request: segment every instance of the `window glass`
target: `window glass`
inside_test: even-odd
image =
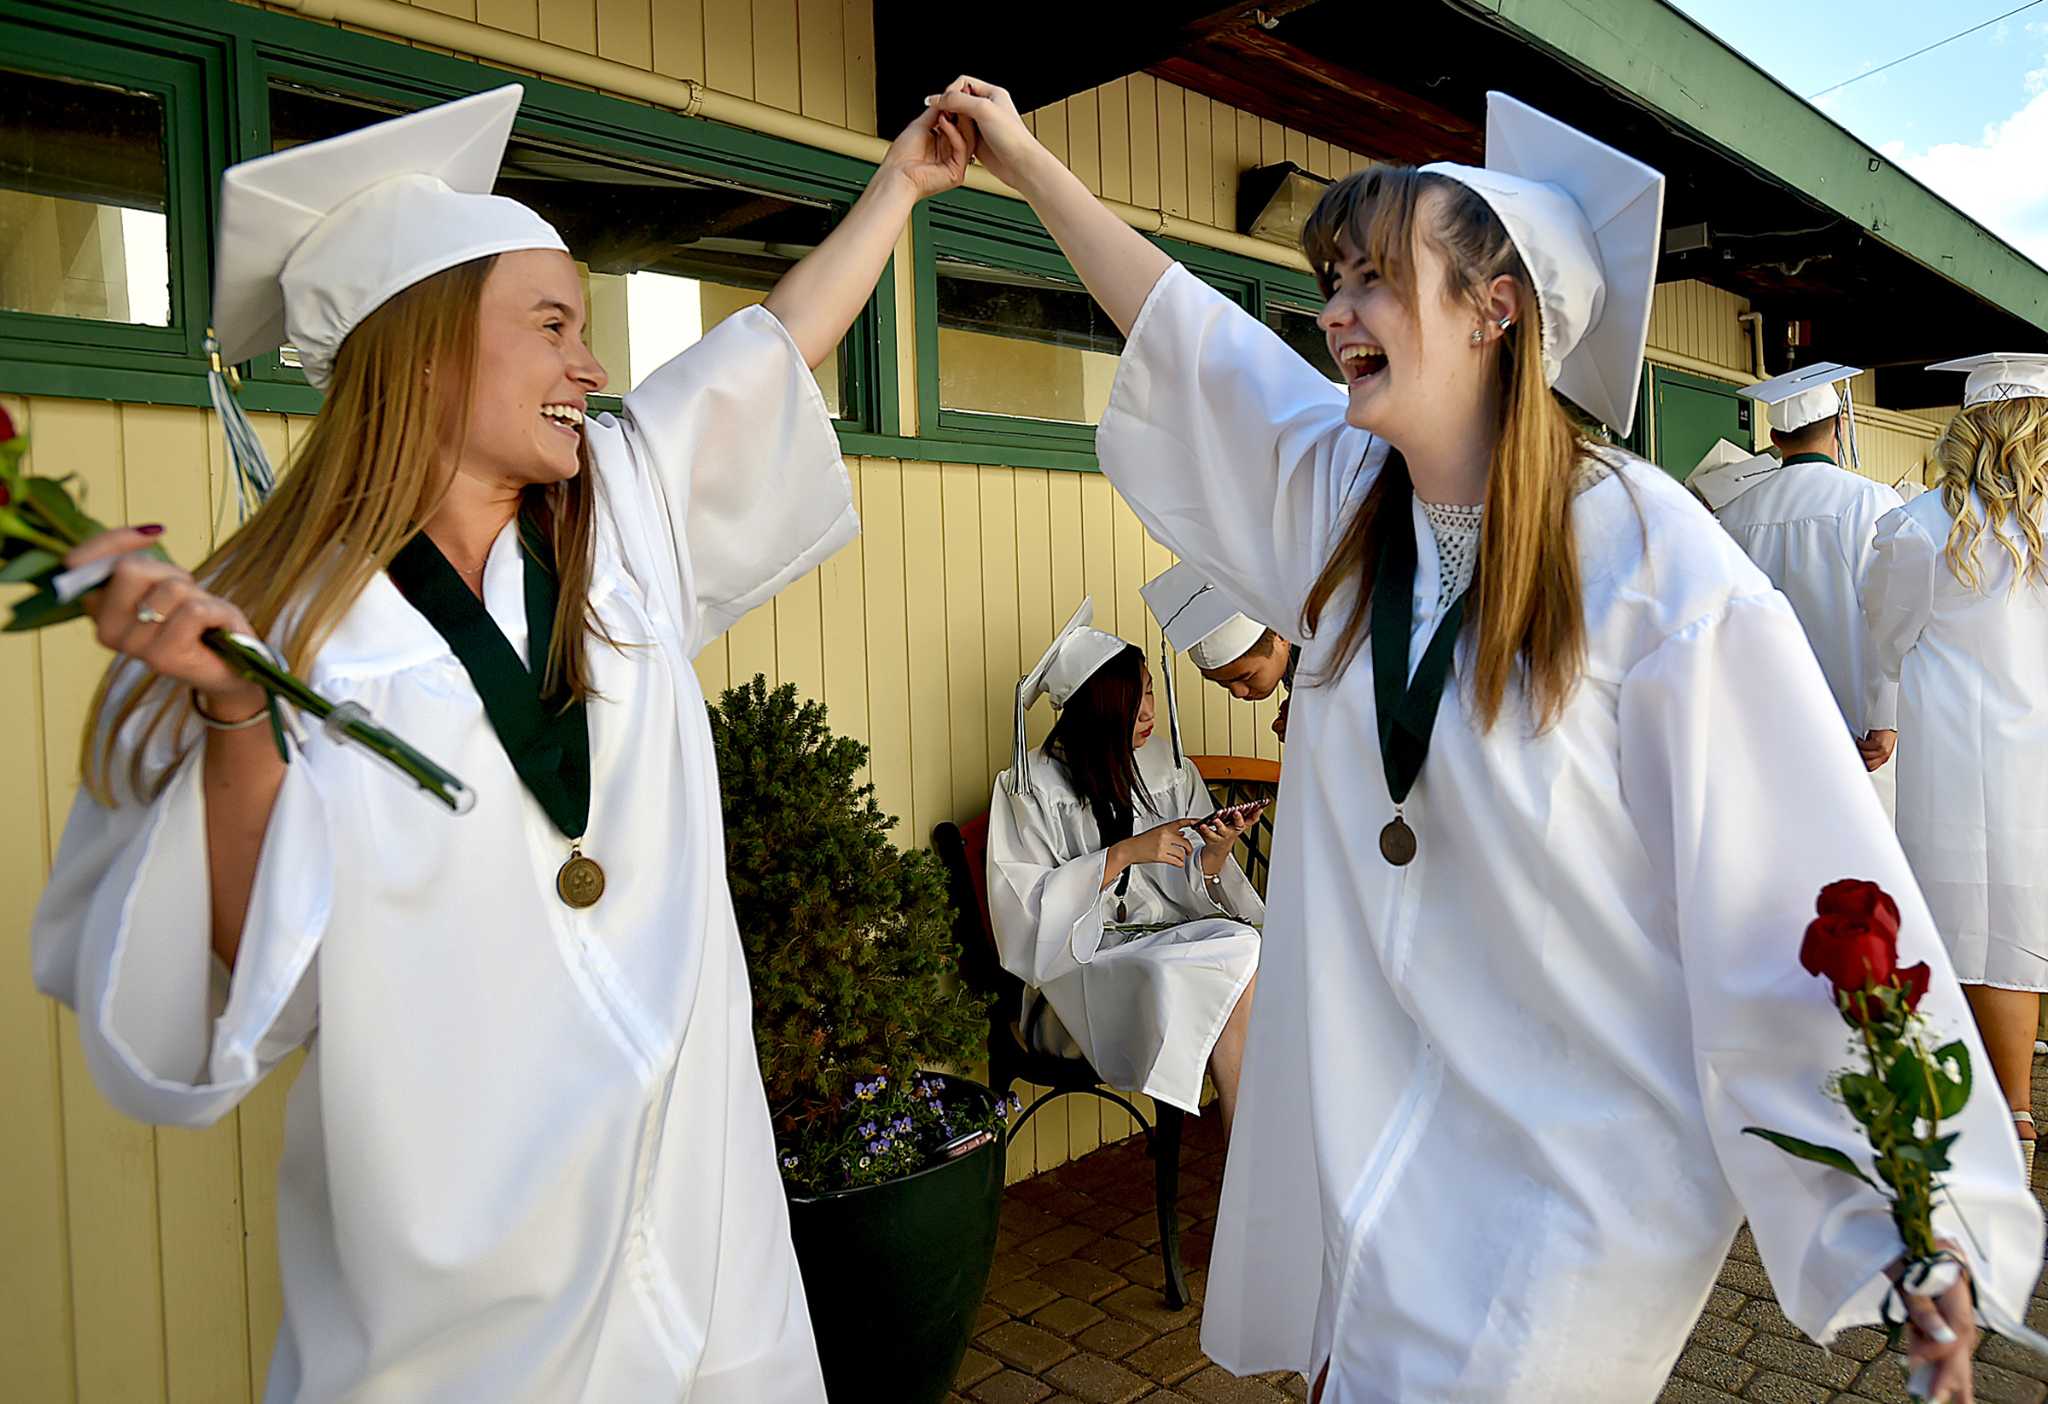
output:
[[[1329,351],[1325,333],[1316,320],[1317,313],[1313,310],[1269,300],[1264,320],[1285,342],[1320,372],[1331,380],[1342,383],[1343,377]]]
[[[1027,419],[1093,425],[1106,407],[1122,345],[1122,336],[1089,294],[1076,284],[941,256],[936,265],[940,408]]]
[[[164,101],[158,96],[103,84],[0,69],[0,211],[0,310],[148,326],[170,326],[170,253],[166,211],[167,178]]]

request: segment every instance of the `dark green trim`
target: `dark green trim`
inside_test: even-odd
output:
[[[1670,5],[1637,0],[1457,0],[1463,7],[1495,16],[1522,39],[1642,102],[1669,122],[1693,133],[1818,202],[1913,260],[2043,329],[2048,329],[2048,273],[1854,136]]]
[[[910,438],[841,431],[839,438],[845,454],[920,462],[953,463],[1090,472],[1100,472],[1100,465],[1093,452],[1067,451],[994,443],[983,440],[948,440],[925,437]]]

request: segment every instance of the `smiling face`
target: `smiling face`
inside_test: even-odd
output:
[[[500,255],[486,280],[479,306],[475,383],[457,462],[460,475],[509,489],[573,479],[580,467],[584,413],[589,395],[605,388],[608,376],[584,343],[586,328],[581,280],[570,256],[555,250],[525,250]]]
[[[1389,168],[1349,178],[1326,194],[1304,233],[1304,245],[1322,280],[1328,300],[1318,320],[1349,390],[1346,421],[1411,451],[1443,436],[1444,428],[1497,418],[1500,400],[1502,321],[1518,322],[1525,304],[1517,278],[1508,274],[1520,264],[1500,227],[1476,195],[1443,175]]]

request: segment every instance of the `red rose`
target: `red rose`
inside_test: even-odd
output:
[[[1895,932],[1888,932],[1868,920],[1851,916],[1820,916],[1808,926],[1800,953],[1801,965],[1812,974],[1826,976],[1838,992],[1857,992],[1872,984],[1881,985],[1890,982],[1895,972]]]
[[[17,436],[17,432],[13,422],[4,407],[0,405],[0,443],[5,443]]]
[[[1818,916],[1855,918],[1877,925],[1895,942],[1900,922],[1900,914],[1895,902],[1878,884],[1863,880],[1843,879],[1828,884],[1821,890],[1816,904]]]
[[[1915,1010],[1929,987],[1930,969],[1926,962],[1922,962],[1913,966],[1900,968],[1896,973],[1899,986],[1902,992],[1905,1006],[1909,1011]]]

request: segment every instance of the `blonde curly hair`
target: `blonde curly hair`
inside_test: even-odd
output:
[[[1961,410],[1949,423],[1930,454],[1935,471],[1934,485],[1953,521],[1944,552],[1955,578],[1972,590],[1984,589],[1979,550],[1987,531],[2012,558],[2015,585],[2048,583],[2048,548],[2043,548],[2043,502],[2048,493],[2048,399],[2030,397],[1989,402]]]

